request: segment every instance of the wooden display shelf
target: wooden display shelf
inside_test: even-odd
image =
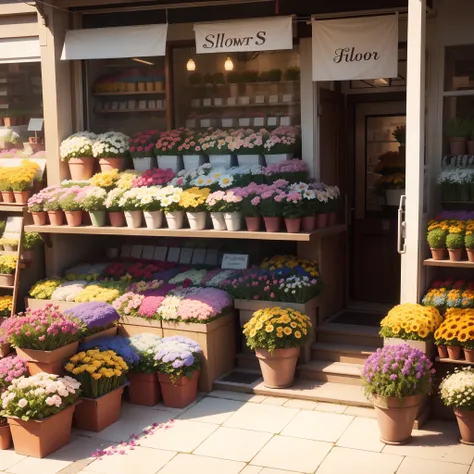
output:
[[[307,242],[323,237],[339,234],[346,231],[346,225],[340,224],[322,229],[318,229],[311,233],[263,232],[235,231],[219,231],[210,229],[198,231],[187,228],[183,229],[170,229],[166,228],[156,229],[139,228],[135,229],[126,227],[101,227],[83,226],[79,227],[59,226],[53,226],[49,225],[41,226],[29,225],[24,227],[26,232],[33,232],[53,234],[96,235],[148,236],[151,237],[173,237],[206,238],[241,239],[260,240]]]
[[[207,106],[203,105],[200,105],[199,108],[194,108],[193,110],[213,108],[219,109],[224,108],[235,108],[258,107],[276,107],[293,106],[301,104],[299,101],[293,101],[291,102],[265,103],[258,103],[240,104],[230,105],[226,104],[220,105],[211,105]]]
[[[0,202],[0,211],[5,212],[22,212],[28,207],[24,204],[12,203],[6,203]]]
[[[166,91],[137,91],[135,92],[114,92],[98,93],[94,93],[91,95],[96,96],[127,96],[144,95],[165,94],[166,94]]]
[[[470,262],[466,260],[458,261],[452,261],[447,259],[445,260],[435,260],[431,258],[424,260],[424,266],[441,267],[464,268],[474,268],[474,262]]]
[[[436,357],[435,360],[438,362],[443,363],[458,364],[465,365],[474,366],[474,362],[470,362],[463,359],[461,360],[452,360],[454,359]]]
[[[193,88],[206,87],[226,87],[238,85],[252,86],[255,85],[299,85],[300,81],[298,80],[296,81],[266,81],[258,82],[260,81],[250,82],[228,83],[214,84],[208,83],[210,84],[193,84],[189,86]]]
[[[166,109],[162,108],[150,109],[140,109],[136,108],[138,109],[128,109],[122,110],[116,109],[118,110],[107,110],[105,109],[101,110],[97,109],[93,112],[98,113],[126,113],[147,112],[166,112]]]
[[[0,289],[14,289],[15,287],[15,285],[0,285]]]

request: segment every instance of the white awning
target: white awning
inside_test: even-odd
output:
[[[12,38],[0,39],[0,64],[29,62],[40,62],[40,46],[38,37],[25,37],[23,38]]]
[[[154,25],[146,25],[123,27],[115,27],[73,30],[67,31],[61,59],[67,60],[123,58],[165,56],[168,24],[156,24]]]

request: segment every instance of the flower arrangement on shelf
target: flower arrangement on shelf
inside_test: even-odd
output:
[[[111,131],[98,135],[92,146],[92,150],[94,158],[106,158],[115,157],[120,158],[125,156],[128,152],[130,147],[129,142],[129,137],[121,132]]]
[[[243,197],[237,194],[234,190],[230,190],[224,191],[220,190],[209,194],[206,200],[206,208],[211,212],[224,212],[228,213],[235,212],[239,212],[241,208],[241,204],[243,200]]]
[[[49,300],[53,294],[56,289],[63,283],[63,280],[58,278],[53,278],[49,279],[44,279],[37,282],[30,288],[29,292],[29,296],[35,299],[45,300]]]
[[[113,327],[120,317],[118,313],[112,305],[106,303],[93,301],[93,302],[83,303],[65,311],[64,314],[73,318],[81,321],[85,327],[84,336],[89,336]]]
[[[93,301],[99,301],[108,303],[112,303],[116,299],[123,293],[123,284],[119,282],[109,281],[99,281],[91,284],[85,287],[75,298],[75,302],[82,303]]]
[[[121,316],[131,316],[133,317],[137,315],[141,305],[144,299],[144,295],[140,295],[135,293],[128,292],[113,301],[112,305]]]
[[[43,240],[40,234],[36,232],[24,232],[22,242],[22,248],[27,251],[33,249],[41,243],[43,242]]]
[[[82,263],[66,269],[64,275],[65,279],[70,281],[79,280],[85,280],[91,282],[99,279],[107,266],[107,263]]]
[[[106,198],[104,202],[107,212],[120,212],[122,209],[120,203],[126,190],[119,188],[115,188],[108,193]]]
[[[155,130],[150,130],[145,132],[140,132],[136,134],[130,138],[130,153],[133,158],[137,158],[154,157],[155,145],[159,132]]]
[[[437,182],[440,186],[441,190],[441,200],[446,203],[453,202],[467,202],[472,200],[474,196],[474,157],[465,155],[467,156],[444,157],[442,164],[442,169],[438,177]]]
[[[0,359],[0,395],[14,380],[24,376],[28,376],[28,367],[27,362],[23,359],[17,356],[8,356]]]
[[[87,286],[88,282],[85,280],[73,280],[64,282],[57,288],[53,292],[50,299],[53,301],[57,301],[74,302],[77,295],[81,293],[83,289]]]
[[[180,285],[185,287],[194,286],[200,286],[202,283],[208,271],[204,269],[192,269],[186,270],[178,274],[169,280],[169,283],[173,285]]]
[[[447,301],[448,293],[451,288],[453,284],[453,280],[436,280],[431,283],[429,288],[425,294],[422,299],[422,304],[426,306],[432,306],[438,309],[443,314],[447,306]]]
[[[13,297],[10,295],[4,295],[0,296],[0,317],[9,317],[11,314],[13,301]]]
[[[78,195],[78,199],[83,209],[88,212],[103,211],[106,209],[105,202],[107,198],[107,194],[106,190],[99,187],[92,187],[88,187],[82,188]]]
[[[210,188],[204,188],[192,187],[182,192],[180,198],[180,206],[189,213],[190,212],[202,212],[206,210],[206,200],[210,193]]]
[[[17,264],[17,256],[11,255],[0,255],[0,275],[11,275],[15,273]]]
[[[290,155],[294,154],[299,145],[300,137],[300,132],[299,128],[281,126],[270,132],[264,144],[264,149],[265,155],[277,155],[281,154]]]
[[[279,180],[284,180],[288,183],[308,182],[308,170],[307,165],[304,161],[297,159],[293,159],[269,165],[262,170],[268,183],[273,184]]]
[[[168,155],[179,155],[180,153],[179,149],[183,141],[183,129],[178,129],[176,130],[171,130],[162,132],[159,137],[155,144],[155,153],[157,156]]]
[[[140,172],[135,170],[125,170],[118,174],[118,179],[115,184],[116,185],[118,189],[125,190],[131,189],[135,180],[139,175],[140,177]]]
[[[79,194],[84,188],[77,186],[72,186],[64,189],[61,193],[58,200],[60,210],[67,211],[67,212],[74,211],[82,211],[82,204],[80,199]]]
[[[72,158],[93,157],[93,146],[97,138],[95,134],[87,131],[83,131],[74,134],[61,142],[60,149],[60,156],[63,161],[68,161]]]
[[[167,184],[175,177],[175,173],[170,169],[153,168],[155,169],[148,170],[139,176],[135,178],[131,186],[135,188],[142,187],[154,187],[163,185]]]
[[[113,169],[108,171],[104,171],[96,174],[90,179],[90,185],[96,187],[102,188],[106,190],[110,190],[116,186],[118,181],[120,177],[119,171],[117,169]]]

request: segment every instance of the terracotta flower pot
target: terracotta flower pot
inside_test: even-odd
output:
[[[83,211],[81,210],[78,210],[74,211],[64,211],[64,212],[66,219],[67,225],[71,227],[76,227],[81,226],[82,222],[83,215]]]
[[[102,172],[112,171],[112,170],[116,169],[120,171],[121,167],[122,167],[123,159],[121,158],[100,158],[99,163],[101,171]]]
[[[305,232],[312,232],[316,229],[317,221],[315,216],[306,216],[302,218],[302,230]]]
[[[141,373],[132,371],[128,375],[129,385],[128,390],[131,404],[134,404],[146,406],[154,406],[159,402],[161,393],[160,390],[160,385],[156,373]]]
[[[449,257],[450,260],[453,261],[460,261],[462,258],[462,249],[448,249]]]
[[[15,198],[13,192],[14,191],[1,191],[3,203],[13,203],[15,202]]]
[[[285,218],[284,221],[285,221],[286,229],[288,233],[299,233],[301,229],[301,223],[302,219],[300,218]]]
[[[21,254],[21,261],[25,262],[29,262],[33,260],[34,258],[34,251],[32,250],[23,250]]]
[[[51,374],[63,375],[63,365],[68,358],[77,352],[79,344],[79,342],[77,341],[60,348],[50,351],[45,351],[29,349],[16,348],[17,355],[27,360],[30,375],[34,375],[40,372],[43,372]]]
[[[447,350],[449,359],[454,360],[459,360],[461,355],[461,346],[447,346]]]
[[[469,263],[470,262],[474,262],[474,249],[470,249],[466,248],[467,255]]]
[[[0,286],[13,286],[14,280],[14,274],[0,274]]]
[[[466,138],[462,137],[452,137],[449,141],[450,154],[453,155],[464,155],[466,152]]]
[[[432,255],[432,259],[435,260],[444,260],[446,256],[446,249],[444,248],[430,248],[431,253]]]
[[[300,347],[295,348],[281,349],[276,349],[273,354],[266,350],[262,349],[255,349],[256,356],[259,362],[265,386],[269,388],[286,388],[293,385],[296,366],[300,351]]]
[[[94,170],[94,166],[96,161],[93,157],[82,157],[80,158],[73,158],[69,159],[68,163],[71,179],[75,181],[86,180],[90,179],[93,175]]]
[[[110,220],[110,225],[113,227],[123,227],[125,224],[125,217],[123,212],[119,211],[120,212],[108,212],[109,222]]]
[[[53,226],[60,226],[64,225],[64,215],[63,211],[58,210],[60,211],[48,211],[48,215],[50,223]]]
[[[456,417],[459,429],[461,436],[460,443],[468,445],[474,445],[474,411],[458,408],[454,408],[454,413]]]
[[[96,399],[84,398],[80,398],[81,403],[77,407],[74,416],[74,426],[79,429],[96,432],[100,432],[117,421],[120,417],[122,397],[124,389],[124,385]]]
[[[317,214],[317,228],[326,228],[328,224],[329,219],[329,215],[327,214]]]
[[[47,214],[45,211],[42,211],[38,212],[31,212],[33,220],[34,225],[40,225],[38,226],[46,225],[47,218]]]
[[[280,230],[281,222],[281,218],[279,217],[263,217],[264,222],[265,226],[267,232],[279,232]]]
[[[373,401],[380,432],[380,439],[384,444],[398,445],[405,444],[410,441],[412,432],[418,409],[422,396],[420,395],[404,397],[402,401],[395,397],[389,397],[385,400],[375,394]]]
[[[73,414],[76,407],[73,405],[54,415],[42,420],[32,420],[26,421],[16,418],[8,418],[15,450],[15,453],[34,457],[42,458],[56,451],[69,443],[70,439]]]
[[[191,378],[185,377],[181,377],[172,382],[168,374],[157,373],[157,376],[160,383],[161,391],[164,405],[168,407],[177,408],[184,408],[195,400],[197,396],[197,391],[199,375],[199,371],[194,371]]]
[[[3,343],[1,344],[0,345],[0,357],[3,358],[7,356],[8,356],[11,351],[11,347],[9,343]]]
[[[468,362],[474,362],[474,350],[472,349],[468,349],[464,348],[464,350],[465,360]]]
[[[12,439],[10,427],[8,424],[5,426],[0,426],[0,450],[7,450],[11,448],[12,443]]]
[[[250,217],[246,216],[245,219],[247,230],[251,232],[256,232],[260,231],[261,227],[261,217]]]
[[[329,212],[328,224],[329,226],[333,226],[337,224],[337,213],[335,212],[331,212],[330,214]]]
[[[30,190],[26,190],[28,191],[13,191],[15,202],[19,204],[26,204],[28,200],[31,196],[32,191]]]
[[[438,345],[437,348],[439,357],[442,358],[448,358],[448,354],[447,347],[443,345]]]

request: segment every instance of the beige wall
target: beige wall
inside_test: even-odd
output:
[[[15,1],[15,2],[4,3],[0,4],[0,39],[36,36],[38,35],[38,31],[37,12],[35,7],[30,5]]]

